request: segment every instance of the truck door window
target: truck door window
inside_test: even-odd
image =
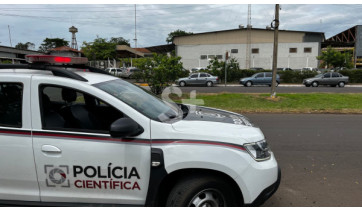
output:
[[[108,133],[111,124],[116,120],[124,116],[120,111],[119,111],[106,103],[90,95],[70,88],[46,85],[42,85],[39,90],[40,92],[40,106],[42,117],[42,125],[43,129],[54,130],[79,131],[101,133]]]
[[[330,78],[330,73],[325,73],[324,76],[324,78]]]
[[[198,76],[198,74],[194,74],[189,77],[191,78],[197,78]]]
[[[334,72],[332,74],[332,78],[335,78],[340,77],[338,73]]]
[[[23,85],[20,83],[1,83],[0,81],[0,126],[4,126],[21,128],[22,126],[22,103],[23,89]]]

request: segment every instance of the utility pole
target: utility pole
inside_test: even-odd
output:
[[[135,7],[135,39],[134,37],[135,44],[135,48],[137,48],[137,39],[136,26],[136,4],[134,5]]]
[[[136,25],[136,4],[133,6],[135,6],[134,10],[135,8],[135,38],[134,39],[135,43],[135,47],[136,49],[137,47],[137,40]],[[135,49],[135,58],[137,58],[137,50]],[[132,59],[131,61],[131,68],[132,66]]]
[[[251,27],[252,29],[251,20],[251,4],[248,4],[248,8],[247,25],[247,34],[246,51],[246,69],[249,69],[250,67],[250,57],[251,49],[250,51],[251,45]]]
[[[228,55],[228,51],[226,51],[225,56],[225,80],[224,85],[226,88],[227,78],[227,67]]]
[[[12,47],[11,34],[10,30],[10,26],[8,24],[9,37],[10,43],[11,48]],[[12,59],[12,64],[14,64],[14,59]]]
[[[12,42],[11,37],[10,26],[8,25],[9,38],[10,42],[10,46],[12,47]]]
[[[279,11],[280,9],[279,4],[276,4],[275,7],[275,18],[271,24],[271,26],[274,30],[274,39],[273,56],[272,75],[271,95],[271,98],[275,98],[276,96],[276,79],[277,65],[278,47],[278,37],[279,19]]]

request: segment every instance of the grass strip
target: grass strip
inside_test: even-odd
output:
[[[204,101],[204,106],[223,109],[239,113],[330,113],[353,114],[362,114],[362,94],[346,94],[312,93],[284,94],[278,94],[276,99],[271,99],[268,94],[253,94],[231,93],[221,93],[217,94],[198,94],[196,97],[196,101],[187,94],[184,94],[180,97],[171,94],[170,98],[176,102],[180,102],[194,104],[202,100]]]

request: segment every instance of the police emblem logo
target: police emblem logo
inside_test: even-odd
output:
[[[70,187],[70,183],[68,178],[67,180],[67,176],[69,175],[69,167],[65,165],[61,165],[57,167],[56,167],[53,165],[46,165],[44,166],[46,177],[47,175],[46,182],[46,186],[49,187],[54,187],[58,186],[63,187]]]

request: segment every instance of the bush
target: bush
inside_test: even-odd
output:
[[[304,72],[296,71],[287,70],[285,71],[278,71],[279,76],[280,74],[281,82],[284,83],[302,83],[304,79],[313,77],[319,73],[315,71],[302,71]]]
[[[342,70],[338,72],[342,74],[342,75],[350,77],[349,78],[349,82],[352,83],[362,83],[362,70],[360,69],[358,70]]]

